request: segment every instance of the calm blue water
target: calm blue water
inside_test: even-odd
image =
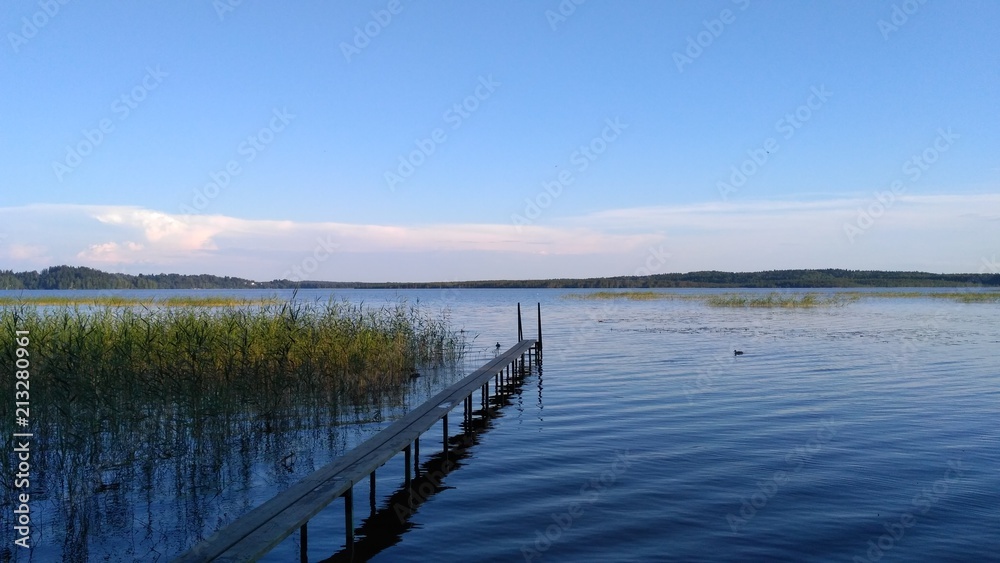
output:
[[[378,471],[377,507],[381,517],[368,526],[368,483],[355,487],[355,523],[377,561],[982,561],[1000,558],[1000,369],[1000,304],[961,304],[942,299],[867,299],[841,307],[806,310],[714,309],[695,301],[582,301],[563,298],[564,290],[340,291],[336,295],[373,304],[403,296],[435,310],[448,309],[455,325],[479,335],[473,346],[484,355],[498,339],[506,350],[516,336],[516,302],[525,308],[525,335],[535,336],[534,302],[543,303],[544,370],[529,377],[518,395],[464,453],[459,465],[405,522],[393,518],[389,496],[402,485],[402,455]],[[344,547],[343,501],[336,502],[310,522],[310,560],[332,557]],[[366,427],[316,455],[317,465],[370,435],[388,421]],[[295,534],[268,555],[267,561],[293,561],[299,553]],[[421,460],[440,452],[440,427],[434,427],[421,443]],[[434,382],[439,389],[462,373]],[[395,539],[385,540],[377,532],[391,529]],[[261,491],[274,486],[264,475]]]

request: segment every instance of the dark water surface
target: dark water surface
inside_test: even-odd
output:
[[[467,371],[475,368],[498,339],[505,350],[516,338],[516,302],[524,307],[526,336],[535,336],[534,302],[543,303],[544,371],[531,375],[501,414],[463,448],[457,464],[407,519],[391,510],[404,473],[401,455],[378,471],[377,515],[369,524],[368,482],[354,488],[357,535],[375,561],[983,561],[1000,559],[1000,304],[961,304],[942,299],[866,299],[840,307],[792,310],[711,308],[696,300],[592,301],[564,299],[565,290],[339,291],[336,295],[375,305],[402,295],[432,309],[449,308],[454,324],[478,335]],[[174,499],[151,499],[157,521],[142,527],[143,514],[120,524],[133,545],[170,535],[161,559],[175,555],[190,524]],[[309,523],[309,560],[341,560],[344,537],[343,501],[338,500]],[[313,463],[317,467],[375,432],[405,411],[405,406],[386,411],[387,418],[338,435],[337,442],[320,444]],[[258,466],[260,489],[240,492],[238,501],[218,501],[239,510],[262,502],[284,485]],[[435,426],[421,442],[421,461],[440,464],[440,426]],[[130,560],[117,542],[90,547],[92,560]],[[298,560],[297,533],[268,554],[267,561]],[[47,537],[35,560],[59,560],[59,538]],[[427,382],[423,397],[463,374],[456,372]],[[299,298],[330,294],[299,292]]]

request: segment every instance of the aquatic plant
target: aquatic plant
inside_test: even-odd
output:
[[[465,351],[461,335],[449,330],[446,318],[434,318],[407,304],[374,308],[333,301],[322,303],[248,301],[235,306],[219,301],[196,307],[184,297],[179,301],[160,300],[135,305],[109,301],[87,307],[73,306],[41,308],[26,304],[2,307],[0,321],[7,330],[29,330],[32,336],[34,363],[40,388],[50,395],[48,403],[72,410],[82,405],[117,411],[131,404],[144,404],[149,400],[185,406],[200,412],[230,412],[252,403],[272,413],[305,401],[343,399],[362,400],[402,384],[417,364],[455,360]]]
[[[921,298],[948,299],[964,303],[993,303],[1000,302],[1000,291],[974,291],[969,290],[965,291],[889,291],[867,292],[841,292],[856,298],[864,298],[869,299],[890,298],[917,299]]]
[[[775,308],[809,308],[835,306],[840,306],[863,299],[918,299],[922,298],[949,299],[965,303],[1000,303],[1000,291],[909,291],[879,291],[875,292],[841,291],[830,293],[780,293],[774,292],[764,295],[756,293],[726,293],[722,294],[657,292],[653,291],[603,291],[566,294],[564,298],[582,300],[672,300],[679,299],[705,302],[708,306],[719,307]]]
[[[994,291],[989,292],[965,293],[960,293],[949,295],[949,297],[964,303],[996,303],[1000,302],[1000,292]]]
[[[257,299],[248,299],[229,296],[192,296],[148,297],[144,298],[127,296],[111,295],[86,297],[82,296],[55,296],[41,295],[39,296],[0,297],[0,306],[34,305],[39,306],[63,306],[67,307],[78,306],[111,307],[153,306],[166,307],[233,307],[245,305],[249,303],[266,304],[277,304],[281,302],[277,297],[264,297]]]
[[[770,293],[766,295],[750,294],[738,294],[729,293],[717,295],[709,295],[705,300],[708,305],[715,307],[781,308],[809,308],[835,306],[840,306],[857,299],[853,295],[845,293],[837,293],[826,296],[821,296],[815,293],[797,294],[788,294]]]
[[[97,533],[98,502],[116,502],[127,508],[109,511],[129,519],[127,495],[148,493],[162,481],[176,483],[178,502],[197,502],[201,513],[212,514],[215,494],[233,480],[247,480],[244,467],[233,464],[230,450],[239,451],[242,460],[253,460],[268,452],[280,452],[286,436],[314,429],[318,439],[347,416],[368,416],[385,404],[402,405],[414,367],[458,362],[466,351],[465,333],[451,330],[447,315],[434,315],[405,303],[369,307],[334,301],[312,303],[256,301],[225,303],[152,302],[104,299],[70,306],[22,302],[0,307],[0,363],[15,366],[14,331],[29,331],[31,427],[38,437],[38,457],[32,452],[32,470],[44,477],[37,486],[59,502],[66,523],[64,553],[86,553],[87,533]],[[13,401],[0,402],[0,430],[8,442],[15,431]],[[0,506],[6,519],[14,488],[7,486],[0,495]],[[203,498],[187,489],[194,483],[214,493]]]

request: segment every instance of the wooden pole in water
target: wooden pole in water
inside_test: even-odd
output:
[[[419,452],[419,447],[420,439],[418,435],[414,442],[414,461],[413,459],[414,467],[414,472],[416,477],[418,478],[420,477]]]
[[[376,472],[377,471],[373,470],[369,477],[370,477],[370,495],[369,499],[370,503],[370,514],[375,516],[376,510]]]
[[[346,490],[344,494],[345,504],[345,518],[346,546],[349,552],[353,552],[354,546],[353,506],[353,483],[352,486]]]
[[[411,483],[411,446],[407,445],[404,449],[405,469],[405,486],[409,487]]]
[[[447,459],[448,449],[448,416],[446,413],[443,418],[443,452]]]
[[[542,329],[540,307],[540,302],[538,302],[537,307],[537,317],[538,335],[536,345],[537,350],[541,351],[542,347]]]
[[[517,304],[518,318],[518,342],[522,341],[523,339],[522,321],[520,303]]]
[[[301,526],[300,531],[300,563],[308,563],[308,541],[307,522]]]

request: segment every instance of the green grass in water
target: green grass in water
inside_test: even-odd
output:
[[[840,306],[857,299],[852,296],[840,293],[824,297],[814,293],[791,295],[772,293],[766,295],[750,294],[728,294],[707,296],[706,304],[715,307],[725,307],[774,308],[810,308],[836,306]]]
[[[117,296],[110,296],[81,297],[73,296],[41,296],[19,297],[0,297],[0,306],[34,305],[39,306],[61,306],[70,307],[80,305],[100,307],[148,307],[152,306],[167,307],[232,307],[250,304],[277,304],[282,301],[274,297],[270,297],[255,299],[249,299],[224,296],[183,296],[160,298],[144,298]]]
[[[567,294],[565,298],[583,300],[668,300],[679,299],[701,301],[714,307],[783,308],[810,308],[836,306],[841,306],[863,299],[923,298],[950,299],[964,303],[1000,303],[1000,291],[974,292],[954,291],[950,292],[898,291],[872,292],[842,291],[829,294],[806,293],[802,294],[783,294],[775,292],[765,295],[755,293],[695,294],[686,294],[648,291],[599,291],[591,293]]]
[[[381,421],[381,406],[405,406],[410,373],[417,365],[446,364],[460,359],[466,348],[464,333],[451,331],[446,315],[433,315],[402,303],[375,308],[340,303],[255,303],[251,305],[155,306],[135,302],[49,306],[21,303],[0,306],[0,363],[9,367],[11,400],[14,393],[14,367],[18,359],[30,361],[30,419],[37,443],[32,451],[32,471],[48,476],[40,485],[51,498],[59,498],[77,530],[108,524],[103,502],[95,501],[108,484],[117,490],[106,494],[145,494],[197,469],[199,495],[204,490],[208,504],[232,484],[241,464],[270,463],[283,472],[280,460],[302,447],[296,436],[308,430],[318,451],[337,433],[330,427],[353,419]],[[8,437],[17,431],[14,400],[0,401],[0,433]],[[28,356],[16,354],[15,331],[29,331]],[[157,495],[180,493],[159,489]]]
[[[364,403],[402,388],[416,366],[457,361],[465,351],[464,336],[449,329],[446,317],[436,318],[407,305],[372,308],[332,302],[311,304],[255,302],[238,306],[212,303],[201,306],[136,307],[113,302],[95,306],[42,307],[24,304],[0,307],[0,325],[4,334],[0,356],[7,365],[14,365],[13,331],[30,331],[32,405],[58,412],[71,420],[99,423],[102,419],[141,416],[143,409],[179,409],[194,417],[253,413],[266,418],[307,404]]]

